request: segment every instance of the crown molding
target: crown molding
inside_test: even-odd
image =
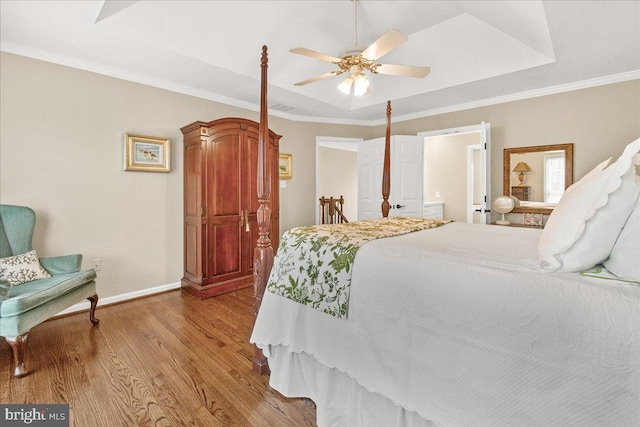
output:
[[[432,116],[460,111],[516,101],[573,91],[632,80],[640,79],[640,70],[634,70],[628,72],[575,82],[538,89],[476,101],[468,103],[460,104],[429,110],[414,113],[401,116],[395,116],[393,122],[399,122]],[[374,125],[384,125],[387,120],[377,120]]]
[[[123,70],[39,49],[8,41],[2,41],[0,47],[1,51],[40,60],[112,77],[216,102],[252,111],[259,112],[259,105],[237,100],[210,92],[197,89],[163,80],[128,72]],[[476,101],[413,113],[394,117],[393,122],[399,122],[493,105],[566,92],[632,80],[640,79],[640,70],[634,70],[628,72],[554,86]],[[305,122],[365,126],[377,126],[386,124],[386,119],[374,120],[359,120],[339,118],[294,115],[287,112],[271,110],[268,115],[298,122]]]

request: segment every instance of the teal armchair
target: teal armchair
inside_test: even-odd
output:
[[[96,326],[100,321],[94,317],[98,299],[95,280],[96,276],[95,269],[81,270],[82,254],[69,255],[39,259],[41,266],[52,276],[27,282],[20,285],[11,287],[6,279],[0,278],[0,336],[4,337],[13,350],[14,362],[13,374],[17,377],[22,377],[28,373],[25,363],[28,333],[32,328],[65,309],[85,299],[91,301],[90,320]],[[0,205],[0,259],[26,253],[32,250],[32,240],[35,222],[35,213],[28,207],[5,205]]]

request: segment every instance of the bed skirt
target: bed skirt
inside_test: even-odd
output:
[[[402,426],[435,427],[436,424],[423,418],[415,412],[409,411],[399,406],[380,394],[369,392],[351,377],[335,368],[331,368],[319,362],[312,356],[306,353],[291,353],[285,345],[269,346],[267,353],[271,373],[269,385],[287,397],[303,397],[311,399],[316,405],[316,422],[319,427],[350,426],[375,427]]]

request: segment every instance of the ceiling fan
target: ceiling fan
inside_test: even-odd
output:
[[[347,48],[339,53],[340,57],[328,55],[304,48],[293,48],[290,52],[330,62],[338,66],[338,69],[297,83],[294,86],[301,86],[348,72],[349,76],[338,88],[342,93],[358,96],[365,95],[370,87],[363,70],[376,74],[403,76],[422,78],[428,75],[431,67],[382,64],[375,62],[380,58],[396,48],[406,41],[408,37],[399,31],[391,29],[386,32],[370,46],[364,49],[357,46],[357,0],[354,0],[354,47]]]

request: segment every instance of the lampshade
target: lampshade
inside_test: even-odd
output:
[[[519,162],[513,170],[513,172],[527,172],[531,171],[530,167],[524,162]]]
[[[351,90],[351,89],[354,79],[352,76],[348,76],[338,87],[339,91],[345,94],[345,95],[349,95]]]
[[[369,83],[364,74],[362,73],[361,73],[357,75],[353,84],[354,86],[354,96],[361,96],[367,93],[369,89]]]
[[[529,166],[524,162],[519,162],[513,170],[515,172],[519,172],[518,178],[519,180],[519,186],[524,186],[525,182],[525,173],[523,172],[530,172],[531,170]]]
[[[363,72],[358,74],[353,74],[346,78],[338,87],[339,90],[346,95],[351,94],[353,89],[353,96],[361,96],[369,92],[369,83]]]

